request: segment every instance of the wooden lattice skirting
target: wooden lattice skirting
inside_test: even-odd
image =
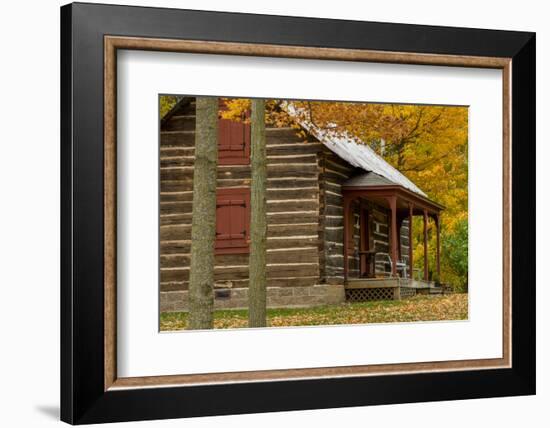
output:
[[[407,287],[401,287],[400,290],[400,297],[403,298],[407,298],[412,297],[416,295],[416,290],[415,288]]]
[[[394,288],[385,287],[383,288],[366,288],[346,289],[346,300],[353,302],[367,301],[380,300],[394,300]]]

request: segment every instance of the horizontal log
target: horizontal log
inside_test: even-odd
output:
[[[319,191],[317,186],[313,186],[309,187],[304,187],[282,188],[267,188],[267,200],[296,199],[300,198],[307,199],[313,199],[318,200],[319,195]]]
[[[329,274],[325,272],[325,282],[328,284],[338,285],[342,285],[344,280],[343,275],[334,273]]]
[[[325,159],[324,166],[325,170],[331,170],[342,173],[346,176],[350,176],[354,172],[355,168],[350,165],[342,160],[338,158],[334,158],[332,159]]]
[[[186,192],[193,191],[193,181],[180,181],[164,180],[160,180],[160,192],[163,193]]]
[[[284,178],[268,177],[268,191],[273,192],[280,190],[294,190],[298,192],[294,195],[302,195],[301,190],[306,189],[317,188],[318,183],[316,178],[290,177]],[[188,179],[184,180],[161,180],[161,193],[169,193],[185,191],[193,189],[193,183],[192,179]],[[217,180],[217,187],[243,187],[250,186],[251,182],[250,177],[239,179],[229,178],[222,178]],[[277,199],[294,199],[291,197],[285,196],[287,197]]]
[[[299,211],[294,212],[288,212],[268,213],[268,224],[287,224],[306,223],[310,223],[317,222],[319,217],[318,211]]]
[[[192,114],[184,114],[182,115],[174,115],[163,127],[161,133],[161,144],[167,146],[194,146],[195,116]],[[306,144],[310,142],[317,142],[312,136],[305,139],[297,135],[296,130],[289,128],[266,128],[266,140],[267,144],[292,144],[301,143]]]
[[[343,258],[339,259],[334,259],[326,258],[325,261],[325,269],[327,269],[337,267],[343,267]],[[351,261],[351,256],[350,259]]]
[[[183,202],[160,202],[160,211],[161,215],[164,214],[179,214],[192,213],[192,201],[187,201]]]
[[[339,278],[343,281],[343,268],[339,268],[331,267],[327,266],[325,269],[325,273],[328,283],[328,278]]]
[[[324,182],[320,182],[320,187],[322,183],[324,193],[327,194],[331,195],[335,197],[342,198],[342,194],[341,187],[340,185],[334,186],[330,185],[326,185],[330,183]]]
[[[292,248],[281,250],[267,250],[267,264],[297,263],[318,263],[318,251],[316,247],[305,247],[301,248]],[[216,269],[231,266],[241,266],[248,265],[249,261],[249,254],[227,254],[225,255],[215,255],[215,265]],[[178,254],[174,255],[161,255],[160,260],[160,268],[181,268],[190,266],[190,254]]]
[[[322,183],[324,188],[328,191],[334,192],[340,194],[341,196],[342,192],[342,188],[341,183],[334,182],[332,181],[324,180],[324,178],[320,177],[320,179]]]
[[[318,234],[318,223],[297,223],[295,224],[268,224],[267,234],[268,238],[286,238],[291,239],[294,237],[301,237],[305,236],[314,237]],[[169,224],[161,225],[160,230],[160,241],[172,241],[191,240],[191,223],[180,223],[174,224]],[[299,240],[303,238],[295,238]]]
[[[187,148],[191,148],[194,152],[195,138],[195,134],[194,130],[180,130],[176,131],[172,130],[163,130],[160,134],[161,156],[162,154],[162,149],[170,147]]]
[[[266,144],[297,144],[295,143],[303,144],[308,144],[311,140],[304,139],[297,135],[294,130],[286,130],[275,128],[266,128]]]
[[[318,246],[318,239],[317,235],[313,235],[309,236],[305,235],[304,236],[284,237],[268,237],[267,242],[267,249],[281,249],[298,248]],[[160,241],[160,255],[189,254],[191,247],[191,240],[175,240],[171,241]]]
[[[317,222],[310,223],[286,224],[268,224],[268,237],[281,237],[304,236],[308,236],[317,234],[319,226]]]
[[[163,131],[194,131],[195,129],[196,118],[195,115],[173,115],[163,127]]]
[[[267,249],[286,249],[290,248],[311,247],[318,246],[319,242],[317,235],[313,235],[309,236],[305,235],[306,236],[298,237],[295,236],[291,237],[268,237],[267,242]]]
[[[160,258],[160,264],[161,268],[182,267],[190,267],[190,253],[186,254],[162,254]],[[238,266],[247,265],[249,262],[249,254],[217,254],[215,257],[215,266]]]
[[[317,169],[315,165],[295,165],[276,164],[268,166],[267,171],[268,177],[275,178],[297,177],[306,178],[317,178]],[[238,166],[218,166],[217,175],[219,179],[237,179],[250,178],[250,165],[240,165]],[[192,180],[194,169],[193,167],[182,167],[180,168],[161,168],[160,177],[161,180],[175,181],[186,180]]]
[[[347,180],[352,174],[353,173],[348,173],[337,170],[334,170],[328,167],[325,167],[322,172],[324,177],[330,177],[330,175],[338,176],[339,177],[344,180]]]
[[[291,277],[275,278],[267,277],[267,287],[299,287],[312,286],[319,283],[319,276],[312,276],[308,277]],[[162,292],[169,291],[179,291],[188,289],[188,281],[173,281],[169,282],[161,282],[160,289]],[[230,283],[232,289],[241,288],[248,288],[249,284],[248,279],[236,280],[228,281],[228,286]],[[218,281],[217,287],[225,285],[224,281]]]
[[[172,192],[164,192],[161,190],[160,198],[160,202],[188,202],[193,200],[193,190],[186,191]]]
[[[175,167],[194,167],[194,156],[165,156],[160,159],[160,169]]]
[[[304,199],[302,200],[283,200],[269,201],[268,199],[267,210],[268,214],[270,213],[306,211],[318,210],[319,208],[317,199]],[[192,201],[162,202],[161,200],[160,207],[160,214],[177,214],[192,213]]]
[[[160,225],[163,226],[167,225],[184,224],[191,224],[192,218],[192,214],[190,213],[185,213],[187,214],[165,215],[161,215],[160,218]]]
[[[325,205],[325,209],[324,214],[327,216],[342,216],[343,214],[343,208],[342,206],[330,205],[326,204],[328,205]]]
[[[325,271],[327,276],[339,276],[343,274],[343,266],[339,267],[326,266]]]
[[[294,236],[311,236],[317,234],[318,230],[318,223],[299,223],[297,224],[279,224],[281,225],[268,224],[268,237],[285,237],[290,238]],[[175,224],[163,225],[160,229],[160,238],[162,241],[185,240],[191,239],[191,223],[186,224]]]
[[[284,164],[293,162],[296,163],[300,163],[313,164],[317,165],[317,154],[303,154],[301,155],[293,155],[271,156],[267,156],[267,160],[268,164]]]
[[[323,222],[325,227],[342,227],[343,225],[343,216],[339,215],[340,216],[326,216],[325,214]]]
[[[186,180],[161,180],[160,185],[160,192],[165,194],[169,193],[193,191],[193,179],[188,179]],[[217,179],[217,188],[240,187],[249,187],[251,183],[251,178],[247,178],[243,179]],[[285,184],[287,187],[291,187],[296,186],[291,182]]]
[[[300,287],[311,286],[319,284],[319,277],[317,274],[316,276],[306,277],[294,277],[272,278],[267,277],[267,287]],[[247,288],[249,283],[248,279],[244,279],[232,282],[233,288]],[[218,284],[223,285],[223,281]]]
[[[275,201],[267,200],[267,210],[268,214],[271,213],[285,212],[308,211],[317,211],[318,213],[319,208],[318,199],[301,199],[299,200],[281,200]]]
[[[160,151],[160,158],[180,156],[186,156],[194,158],[194,147],[169,147],[161,146]]]
[[[303,143],[298,141],[297,143],[287,144],[267,144],[267,156],[292,155],[316,154],[322,149],[323,145],[322,143],[312,142]]]
[[[161,254],[160,259],[160,268],[188,267],[190,266],[190,254],[172,254],[174,255],[166,254]]]
[[[300,248],[284,248],[278,251],[274,250],[267,250],[267,264],[301,263],[307,263],[318,264],[319,256],[319,252],[317,247],[304,247]]]
[[[318,185],[317,177],[306,177],[308,178],[301,177],[279,178],[268,177],[267,188],[272,189],[300,189],[304,187],[314,187]]]
[[[281,277],[306,277],[319,275],[319,267],[318,263],[294,263],[296,264],[267,265],[267,275],[274,278]],[[230,266],[215,267],[214,272],[215,281],[228,281],[248,278],[248,265],[243,266]],[[185,281],[189,281],[189,268],[174,268],[172,269],[161,269],[160,274],[161,282]]]
[[[301,156],[308,155],[306,163],[317,164],[317,154],[322,148],[322,143],[314,142],[302,142],[298,141],[292,142],[281,142],[277,141],[271,142],[268,139],[266,149],[268,159],[272,159],[272,157],[287,156]],[[167,156],[194,156],[195,133],[191,131],[173,131],[171,132],[162,132],[161,136],[160,155],[161,159]],[[280,159],[269,163],[283,163]]]
[[[191,240],[189,239],[187,240],[161,241],[160,242],[160,255],[181,254],[189,254],[191,249]]]
[[[160,227],[160,240],[163,241],[191,240],[191,223],[187,224],[176,224],[164,225]]]
[[[324,203],[327,205],[339,206],[343,206],[343,197],[339,195],[336,195],[330,192],[325,192],[324,197]]]
[[[338,173],[333,172],[328,170],[325,170],[321,175],[320,179],[324,181],[328,182],[334,185],[340,185],[346,181],[351,175],[347,176],[343,176]]]
[[[376,239],[387,240],[387,239],[389,235],[387,232],[385,233],[377,231],[374,231],[373,234]]]
[[[267,188],[267,197],[268,201],[272,201],[294,199],[305,199],[318,200],[319,194],[318,189],[315,185],[311,187],[273,188],[273,189]],[[161,189],[160,202],[191,202],[193,199],[193,193],[192,188],[188,190],[184,190],[166,191],[165,189]],[[173,184],[180,183],[179,187],[183,187],[180,182],[176,182]],[[164,182],[160,185],[166,183],[170,184],[172,182]]]

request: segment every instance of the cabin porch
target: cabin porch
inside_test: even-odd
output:
[[[343,199],[343,240],[344,244],[343,258],[344,284],[347,301],[380,300],[386,299],[395,300],[420,294],[443,294],[444,288],[439,284],[440,268],[440,214],[444,207],[413,191],[373,173],[366,173],[348,180],[342,187]],[[372,206],[382,207],[388,214],[388,253],[380,252],[371,244],[369,226]],[[413,216],[421,216],[423,220],[423,272],[418,271],[413,264]],[[430,218],[434,221],[436,235],[435,264],[433,271],[429,268],[428,251],[428,222]],[[353,212],[359,211],[360,223],[359,227],[360,241],[355,245],[352,236],[352,228]],[[402,254],[401,227],[405,221],[408,225],[408,254]],[[351,253],[359,256],[359,268],[355,277],[350,274],[349,262]]]

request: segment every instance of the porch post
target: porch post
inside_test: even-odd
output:
[[[348,280],[348,252],[349,230],[349,211],[351,202],[349,197],[344,196],[343,205],[343,265],[344,283],[346,284]]]
[[[409,204],[409,229],[408,233],[409,247],[409,278],[413,280],[413,244],[412,240],[413,232],[413,203]]]
[[[435,217],[435,221],[437,230],[437,235],[436,256],[436,269],[439,282],[440,280],[441,282],[440,275],[440,220],[439,215],[438,213]]]
[[[362,252],[366,251],[368,243],[367,226],[366,216],[367,214],[366,209],[363,203],[361,203],[360,208],[360,251]],[[359,259],[360,261],[360,276],[367,275],[367,257],[363,254],[360,253]]]
[[[392,265],[392,276],[396,277],[397,273],[397,244],[398,240],[397,233],[397,215],[396,198],[397,197],[393,196],[388,199],[391,211],[391,227],[390,242]]]
[[[423,214],[424,239],[424,280],[428,282],[428,233],[427,229],[428,223],[428,216],[427,211],[428,210],[424,209]]]

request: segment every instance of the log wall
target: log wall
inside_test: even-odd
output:
[[[346,180],[354,174],[355,169],[346,162],[342,160],[324,146],[319,155],[319,177],[320,199],[320,228],[323,234],[320,244],[320,254],[322,282],[333,283],[343,283],[343,201],[341,186]],[[349,276],[358,276],[358,257],[350,253],[349,257],[350,263]],[[358,212],[355,213],[353,234],[355,243],[359,243]]]
[[[318,154],[323,145],[313,139],[304,143],[292,128],[278,128],[266,126],[268,166],[268,248],[267,253],[268,287],[298,287],[312,286],[319,283],[319,199]],[[163,292],[187,289],[189,276],[191,224],[193,197],[193,176],[195,129],[195,105],[193,99],[187,99],[161,127],[160,144],[160,285]],[[239,288],[248,287],[248,254],[225,254],[216,256],[215,274],[216,286],[222,288]],[[250,187],[250,165],[218,165],[218,188]]]

